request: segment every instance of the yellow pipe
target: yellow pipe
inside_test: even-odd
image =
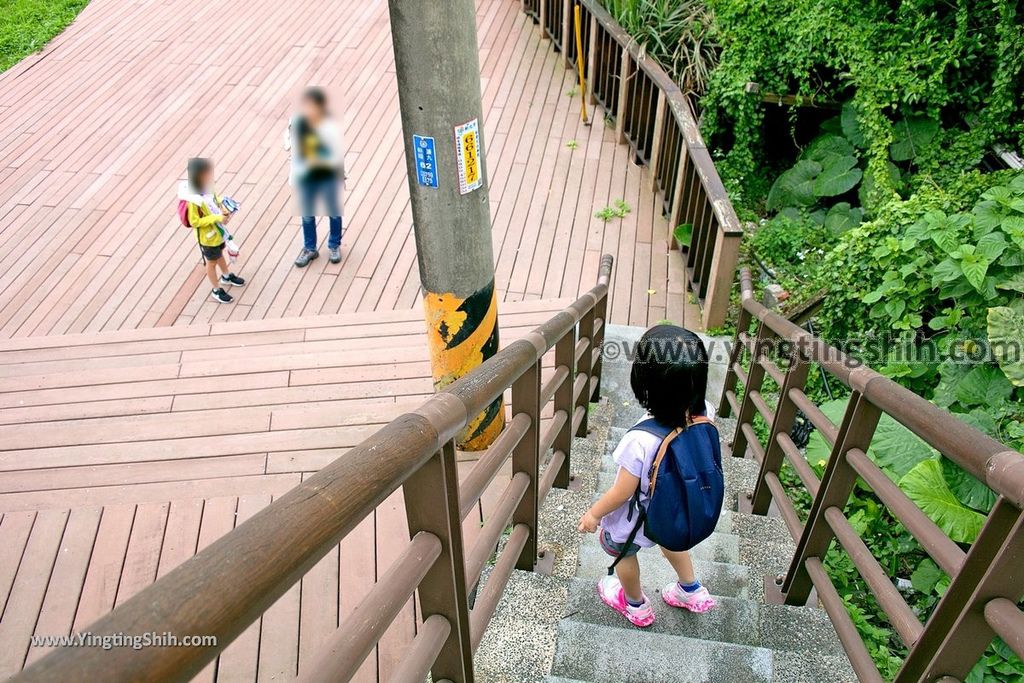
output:
[[[584,61],[581,32],[581,8],[577,2],[574,6],[575,39],[577,54],[577,69],[579,78],[581,101],[581,118],[584,123],[589,123],[587,115],[586,102],[586,88],[584,72]]]

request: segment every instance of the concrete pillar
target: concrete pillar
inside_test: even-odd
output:
[[[389,0],[390,14],[416,244],[435,386],[439,390],[479,365],[498,350],[499,340],[481,102],[479,63],[474,0]],[[458,440],[461,449],[484,450],[505,424],[503,403],[500,399],[473,420]]]

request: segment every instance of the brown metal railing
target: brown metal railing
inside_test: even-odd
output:
[[[732,455],[743,458],[748,451],[761,466],[753,492],[740,508],[764,515],[773,502],[798,545],[789,569],[782,581],[766,585],[769,598],[788,604],[806,604],[813,586],[831,619],[860,681],[882,680],[822,562],[833,541],[839,541],[910,652],[894,681],[963,680],[997,634],[1020,656],[1024,657],[1024,613],[1016,605],[1024,593],[1024,456],[866,366],[859,365],[834,348],[756,301],[749,272],[744,269],[740,276],[742,304],[720,411],[724,417],[736,411],[737,425],[732,444]],[[999,496],[975,542],[966,550],[953,541],[866,455],[881,414],[890,416],[985,484]],[[951,580],[951,585],[923,625],[843,513],[858,478],[864,481]],[[851,389],[852,394],[840,425],[833,424],[803,393],[810,365],[816,364]],[[789,436],[798,409],[803,412],[833,448],[820,480]],[[784,461],[790,464],[814,500],[804,523],[778,477]],[[766,374],[780,386],[777,405],[773,410],[761,393]],[[759,442],[753,426],[756,415],[771,426],[767,444]],[[778,348],[781,341],[789,358],[785,371],[773,361],[769,348]],[[746,330],[757,320],[757,334],[752,338]],[[738,381],[743,383],[742,397],[736,394]],[[745,371],[741,361],[750,358]]]
[[[572,437],[586,435],[589,402],[598,396],[611,255],[602,257],[597,285],[563,311],[427,401],[417,410],[399,417],[204,550],[87,628],[93,635],[171,633],[216,636],[216,648],[58,648],[11,680],[20,682],[186,681],[213,659],[393,492],[402,487],[411,541],[322,650],[322,655],[299,680],[338,683],[350,679],[415,591],[422,623],[390,680],[401,683],[423,683],[428,673],[438,682],[467,683],[473,681],[473,652],[480,642],[513,569],[533,570],[537,561],[537,508],[552,487],[568,487]],[[512,415],[504,432],[480,458],[461,485],[457,478],[454,437],[477,415],[510,388]],[[510,456],[513,474],[472,547],[463,548],[462,523]],[[507,527],[512,528],[490,574],[470,610],[468,597]],[[554,368],[542,383],[542,357],[553,350]],[[541,427],[541,410],[553,400],[553,418]]]
[[[615,123],[618,140],[631,146],[638,163],[649,166],[653,190],[661,195],[670,230],[685,224],[692,226],[690,246],[683,249],[690,288],[702,303],[702,323],[705,328],[721,326],[727,318],[730,291],[735,274],[742,229],[698,129],[690,103],[670,77],[595,0],[534,0],[524,3],[524,11],[540,19],[542,36],[550,36],[566,57],[566,65],[575,69],[575,32],[572,18],[574,5],[581,8],[581,32],[588,92],[584,94],[591,104],[599,103]]]

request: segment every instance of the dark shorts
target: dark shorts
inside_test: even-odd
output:
[[[608,532],[602,529],[599,534],[599,541],[602,549],[609,555],[613,557],[618,557],[625,547],[625,543],[619,543],[612,540]],[[623,557],[630,557],[635,556],[642,547],[635,543],[630,544]]]
[[[207,261],[216,261],[221,258],[225,246],[224,242],[216,246],[209,246],[200,244],[200,248],[203,256]]]

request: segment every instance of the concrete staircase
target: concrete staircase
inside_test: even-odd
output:
[[[582,485],[580,491],[554,491],[546,503],[541,523],[563,526],[541,528],[542,546],[555,551],[559,559],[552,577],[518,574],[493,626],[478,656],[478,678],[489,681],[550,681],[554,683],[633,683],[719,681],[733,683],[786,681],[835,682],[856,680],[827,616],[820,608],[767,605],[763,598],[763,577],[785,571],[794,546],[780,518],[750,516],[735,511],[738,495],[750,490],[757,469],[753,461],[725,457],[726,505],[716,532],[693,551],[697,574],[719,602],[717,609],[700,616],[669,607],[660,598],[659,589],[676,578],[670,567],[655,549],[640,554],[644,588],[656,607],[655,625],[641,631],[599,601],[594,588],[610,562],[593,536],[581,537],[575,532],[575,522],[592,501],[612,484],[616,471],[610,455],[621,436],[643,414],[629,390],[629,360],[611,361],[606,354],[601,405],[592,411],[592,433],[574,443],[573,466]],[[643,333],[642,329],[609,326],[607,342],[631,344]],[[719,395],[725,359],[713,357],[710,397]],[[538,631],[547,639],[539,654],[525,654],[524,634],[532,628],[531,647]],[[732,424],[719,420],[723,441],[731,435]],[[720,342],[714,351],[725,354]]]

